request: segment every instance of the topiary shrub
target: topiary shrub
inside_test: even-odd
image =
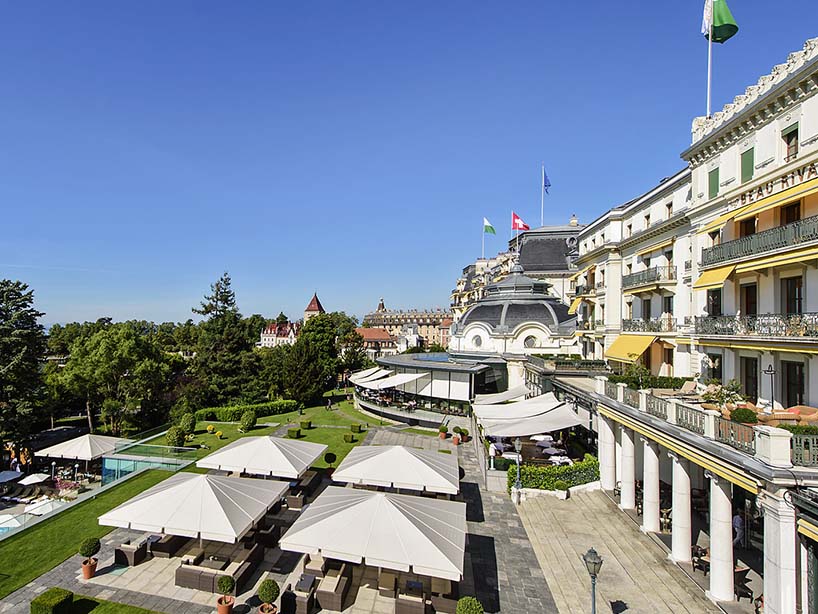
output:
[[[303,420],[301,421],[300,422],[300,428],[303,430],[308,430],[312,428],[311,420]]]
[[[336,454],[332,452],[327,452],[324,456],[324,460],[327,464],[327,465],[331,466],[336,462],[337,458]]]
[[[740,408],[733,409],[730,413],[730,420],[736,422],[754,424],[758,422],[758,418],[756,412],[748,408]]]
[[[460,435],[462,432],[462,428],[459,426],[455,426],[453,429],[453,433]]]
[[[68,590],[54,587],[46,590],[30,602],[30,610],[31,614],[69,614],[74,611],[73,606],[74,596],[72,592]]]
[[[300,428],[292,427],[294,428],[288,428],[287,433],[287,437],[292,439],[296,439],[300,438],[301,434],[301,432]]]
[[[215,436],[217,439],[221,439],[223,436],[223,432],[221,431],[216,431]]]
[[[280,588],[277,582],[270,578],[263,580],[259,586],[258,593],[258,597],[263,604],[271,604],[276,601],[280,594]]]
[[[565,481],[569,487],[588,483],[599,480],[599,467],[598,460],[590,454],[586,454],[583,460],[575,463],[570,466],[564,466],[521,465],[520,470],[521,483],[523,487],[544,490],[557,490],[556,481]],[[509,493],[516,479],[516,464],[512,464],[508,469],[507,478]]]
[[[456,614],[484,614],[484,610],[482,604],[475,598],[470,596],[460,597],[457,603],[456,610]]]
[[[355,439],[353,433],[345,433],[343,437],[345,443],[354,443]]]
[[[468,440],[469,435],[469,431],[467,429],[463,428],[462,427],[460,434],[462,438],[464,441]]]
[[[184,444],[186,435],[182,428],[177,426],[173,426],[169,428],[166,434],[166,442],[168,446],[175,447],[182,447]]]
[[[448,426],[444,424],[441,424],[438,428],[439,433],[443,433],[444,434],[448,433]]]
[[[361,433],[362,429],[362,425],[357,423],[350,425],[351,432],[354,433]]]
[[[196,425],[196,421],[195,416],[191,413],[186,413],[180,418],[179,426],[186,435],[190,435],[194,434]]]
[[[794,435],[818,435],[818,426],[814,425],[796,425],[782,424],[777,427],[791,432]]]
[[[219,593],[225,596],[229,596],[234,590],[235,586],[235,581],[233,577],[229,575],[223,575],[225,576],[220,576],[217,582],[217,586]]]
[[[568,490],[569,486],[568,482],[567,482],[563,480],[557,480],[554,482],[554,486],[555,490],[565,491]]]
[[[256,425],[257,419],[255,411],[251,409],[244,411],[241,417],[240,422],[240,428],[242,432],[248,432],[252,430]]]
[[[86,538],[79,543],[78,553],[86,560],[93,558],[100,550],[101,546],[99,538]]]
[[[206,429],[208,433],[212,434],[215,432],[215,428],[214,425],[211,424],[207,426]]]

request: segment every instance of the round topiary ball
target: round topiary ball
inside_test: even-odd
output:
[[[99,552],[101,547],[100,540],[97,538],[86,538],[79,543],[78,553],[85,559],[90,559]]]
[[[217,582],[217,587],[220,593],[226,596],[233,592],[235,585],[235,581],[233,577],[228,575],[223,575],[225,576],[220,576]]]
[[[259,585],[258,596],[261,602],[265,604],[272,604],[279,596],[280,592],[280,588],[277,582],[271,578],[267,578]]]
[[[480,602],[476,598],[469,596],[462,597],[458,600],[456,608],[456,614],[484,614],[484,609]]]

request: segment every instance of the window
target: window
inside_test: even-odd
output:
[[[627,264],[625,269],[626,271],[626,275],[630,275],[632,272],[632,266],[631,264]]]
[[[672,348],[665,348],[663,351],[663,362],[668,365],[672,367],[673,363],[673,357],[674,353]]]
[[[751,180],[754,174],[754,148],[750,148],[741,154],[741,182],[745,183]]]
[[[798,126],[798,122],[781,131],[785,149],[785,157],[784,161],[787,162],[796,159],[799,149],[798,139],[799,135]]]
[[[716,289],[711,289],[707,291],[707,310],[709,316],[722,316],[722,290],[718,288]]]
[[[721,382],[723,381],[722,366],[722,357],[718,354],[706,354],[707,361],[706,362],[709,379],[715,379]]]
[[[757,315],[757,284],[747,284],[741,286],[740,292],[741,294],[741,309],[743,314],[747,316],[753,316]]]
[[[756,403],[758,399],[758,359],[753,357],[741,357],[741,374],[742,392],[748,399],[751,403]]]
[[[672,201],[665,205],[666,209],[666,217],[669,218],[672,216],[673,210],[673,205]]]
[[[651,257],[649,256],[643,256],[642,259],[644,264],[646,268],[650,268],[651,262]]]
[[[631,302],[626,302],[625,305],[625,315],[626,313],[625,319],[633,319],[633,306]]]
[[[756,217],[743,220],[739,223],[739,236],[742,237],[753,235],[756,233]]]
[[[711,199],[715,198],[719,192],[719,168],[715,168],[708,173],[708,197]]]
[[[798,314],[802,313],[803,292],[802,281],[802,276],[781,279],[783,299],[786,314]]]
[[[475,335],[472,339],[472,342],[473,346],[478,348],[481,347],[482,343],[482,339],[479,335]]]
[[[627,224],[626,227],[626,237],[630,237],[632,234],[632,224]]]
[[[664,253],[664,254],[667,264],[667,266],[673,266],[673,250],[669,250]]]
[[[781,209],[781,225],[790,224],[800,220],[800,201],[783,206]]]
[[[800,362],[782,361],[781,363],[783,379],[782,384],[783,403],[784,407],[791,407],[804,404],[804,364]]]
[[[651,299],[642,299],[642,319],[646,320],[650,319],[651,315]]]
[[[524,346],[527,348],[532,348],[536,347],[537,341],[536,337],[534,336],[529,336],[525,338],[524,342]]]
[[[644,222],[645,228],[648,228],[650,226],[650,222],[651,218],[650,214],[648,214],[644,216]]]
[[[674,297],[672,296],[664,296],[662,299],[662,310],[663,314],[673,314]]]

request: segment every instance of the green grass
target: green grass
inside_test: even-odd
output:
[[[81,540],[91,537],[101,537],[114,529],[98,525],[99,516],[170,476],[171,472],[152,470],[136,476],[94,498],[81,503],[12,537],[0,542],[0,560],[2,564],[0,579],[0,598],[3,598],[75,554]]]
[[[439,437],[439,432],[435,430],[430,430],[414,428],[408,428],[406,429],[402,429],[401,432],[434,437]]]
[[[72,612],[78,614],[84,614],[88,613],[99,614],[159,614],[154,611],[128,605],[77,595],[75,594]]]
[[[351,444],[344,441],[344,435],[351,432],[345,429],[327,428],[318,427],[307,430],[302,430],[302,435],[301,440],[324,444],[328,446],[327,452],[333,452],[337,458],[333,466],[337,466],[352,449],[361,443],[367,433],[358,433],[354,434],[355,441]],[[314,468],[325,468],[329,466],[324,460],[322,455],[313,465]]]

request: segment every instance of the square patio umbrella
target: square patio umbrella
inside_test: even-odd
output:
[[[50,479],[51,476],[48,474],[39,473],[35,473],[27,476],[20,480],[17,484],[24,485],[29,485],[38,484]]]
[[[35,456],[90,461],[101,457],[114,451],[117,446],[132,441],[127,439],[91,434],[87,434],[35,452]]]
[[[328,445],[269,436],[255,436],[241,438],[197,461],[197,467],[218,470],[279,477],[291,479],[299,478],[324,452]]]

